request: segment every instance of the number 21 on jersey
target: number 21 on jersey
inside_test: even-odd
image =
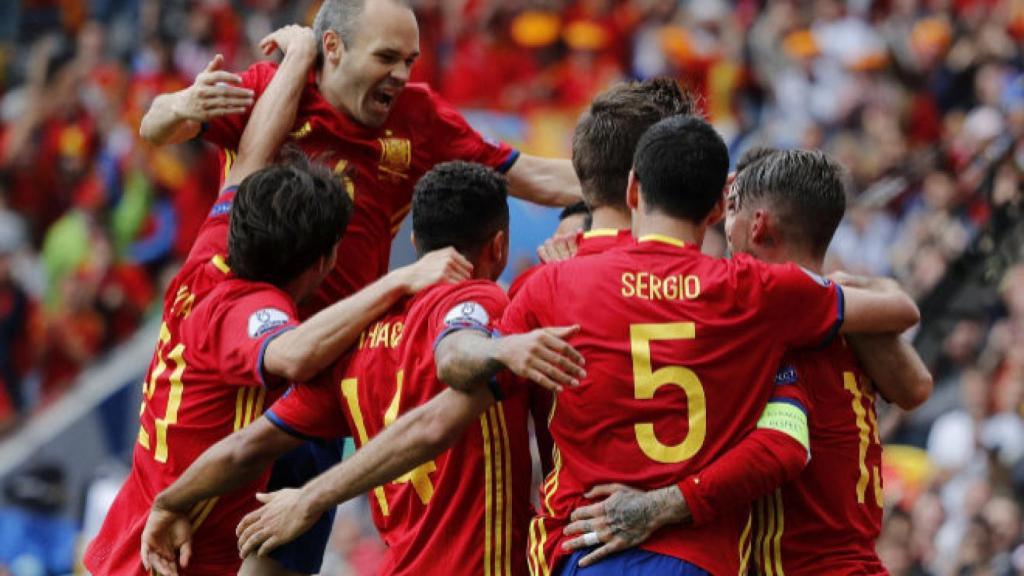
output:
[[[174,364],[169,379],[170,388],[164,416],[155,420],[154,425],[156,444],[153,455],[157,462],[166,463],[168,458],[167,434],[169,427],[177,422],[179,408],[181,404],[184,385],[182,379],[186,366],[184,358],[185,345],[179,342],[168,352],[167,348],[171,339],[171,335],[166,323],[161,323],[157,353],[157,363],[143,383],[143,398],[140,410],[140,417],[144,414],[147,404],[154,396],[158,381],[168,369],[168,363]],[[145,449],[151,450],[151,438],[143,420],[140,426],[138,441]]]

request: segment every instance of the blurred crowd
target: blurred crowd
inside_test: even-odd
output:
[[[575,116],[597,91],[619,79],[673,75],[701,95],[701,105],[736,154],[754,145],[822,148],[849,169],[850,209],[830,252],[831,267],[896,277],[918,299],[927,296],[998,210],[1019,203],[1024,157],[1024,0],[416,0],[423,55],[414,70],[414,80],[427,81],[458,107],[528,116],[551,114]],[[185,87],[216,53],[225,55],[229,69],[242,69],[257,58],[256,41],[278,25],[311,21],[317,0],[16,0],[0,3],[0,382],[0,432],[59,397],[81,369],[131,333],[160,303],[161,286],[188,249],[216,193],[217,153],[199,143],[155,149],[138,139],[138,123],[155,94]],[[879,546],[893,574],[1024,574],[1020,502],[1024,491],[1024,268],[1017,266],[1000,278],[1001,305],[955,324],[936,363],[937,394],[923,410],[935,418],[921,447],[891,449],[886,473],[892,505]],[[377,549],[363,509],[341,514],[329,566],[348,566],[355,574],[372,569]],[[904,416],[892,412],[884,419],[894,431]]]

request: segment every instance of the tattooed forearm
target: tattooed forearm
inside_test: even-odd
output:
[[[689,518],[689,511],[679,489],[673,485],[665,488],[646,492],[629,489],[623,490],[617,494],[618,498],[613,496],[605,505],[610,528],[614,534],[624,539],[632,546],[646,540],[649,535],[664,525],[684,521]]]

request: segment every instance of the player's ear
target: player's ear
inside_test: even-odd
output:
[[[321,42],[322,51],[326,61],[334,65],[338,65],[345,51],[344,43],[336,31],[328,29],[323,35]]]
[[[508,250],[508,236],[504,230],[498,230],[492,239],[490,248],[491,252],[491,255],[495,262],[502,262],[506,255]]]
[[[410,236],[409,237],[410,243],[414,251],[417,251],[416,239],[415,234],[414,232],[410,232]]]
[[[755,245],[766,246],[770,246],[774,244],[773,234],[772,234],[769,215],[764,209],[757,209],[754,213],[751,219],[750,240]]]
[[[627,204],[631,210],[635,210],[638,208],[639,198],[639,184],[635,177],[635,173],[631,168],[628,178],[626,195],[627,193]]]
[[[709,227],[716,225],[723,219],[725,211],[725,200],[723,194],[715,204],[705,219],[705,225]]]

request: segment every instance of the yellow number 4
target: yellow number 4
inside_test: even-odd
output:
[[[640,448],[652,460],[662,463],[679,463],[691,458],[701,449],[706,437],[706,407],[705,394],[700,380],[691,369],[680,366],[665,366],[653,371],[651,356],[651,342],[662,340],[691,340],[695,338],[695,324],[691,322],[657,324],[635,324],[630,326],[631,347],[634,382],[634,398],[641,400],[653,399],[658,388],[667,385],[677,386],[683,391],[687,398],[688,430],[685,438],[678,444],[666,445],[657,438],[652,422],[635,423],[635,432]]]

